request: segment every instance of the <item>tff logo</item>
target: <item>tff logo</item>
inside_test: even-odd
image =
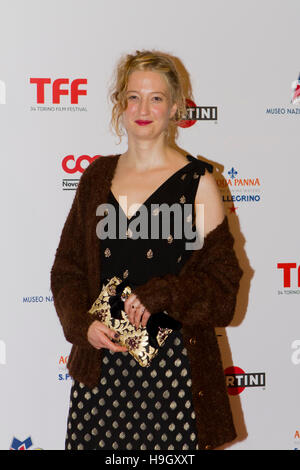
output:
[[[30,83],[36,86],[36,99],[37,103],[45,103],[45,88],[50,90],[51,96],[51,102],[54,104],[60,104],[60,97],[63,95],[71,95],[71,104],[78,104],[78,95],[87,95],[87,89],[79,89],[80,85],[87,85],[87,79],[81,78],[71,80],[70,87],[69,84],[70,80],[67,78],[59,78],[55,80],[51,84],[51,78],[30,78]],[[65,88],[62,88],[61,85],[69,85]]]
[[[232,366],[225,369],[224,373],[226,378],[226,382],[227,390],[229,395],[237,395],[243,392],[246,387],[265,387],[266,383],[265,377],[265,373],[245,373],[240,367]]]
[[[102,156],[100,155],[96,155],[92,157],[88,155],[83,155],[79,156],[76,160],[74,155],[68,155],[62,159],[62,167],[65,172],[71,174],[78,172],[82,173],[86,170],[86,166],[82,166],[83,161],[88,163],[88,165],[98,158]]]
[[[218,118],[217,107],[213,106],[206,107],[202,106],[197,106],[191,99],[186,99],[187,114],[183,120],[177,122],[177,125],[182,128],[187,128],[192,126],[199,120],[212,120],[216,121]]]
[[[287,288],[291,287],[291,270],[293,269],[297,269],[298,286],[299,288],[300,286],[300,263],[298,267],[298,269],[296,263],[277,263],[277,268],[279,269],[283,269],[283,287]]]

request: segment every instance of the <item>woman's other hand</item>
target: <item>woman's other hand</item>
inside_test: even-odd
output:
[[[149,318],[151,314],[143,305],[135,294],[130,294],[128,298],[124,301],[124,309],[128,317],[130,322],[137,328],[140,326],[145,327]]]
[[[123,352],[128,351],[126,347],[113,343],[110,339],[114,339],[115,331],[109,328],[103,323],[97,320],[95,320],[90,326],[87,333],[87,337],[90,344],[97,349],[106,348],[112,351],[117,352]]]

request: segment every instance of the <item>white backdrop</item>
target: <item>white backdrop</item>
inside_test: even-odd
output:
[[[230,396],[239,438],[226,449],[300,449],[299,379],[300,363],[299,301],[300,297],[299,216],[299,134],[300,102],[291,98],[299,76],[299,28],[300,4],[298,0],[204,1],[153,0],[151,4],[137,0],[88,0],[84,2],[76,0],[0,0],[0,78],[1,226],[1,286],[0,349],[0,448],[63,449],[71,379],[66,374],[66,361],[71,345],[65,341],[54,307],[50,289],[50,272],[62,227],[74,196],[80,174],[78,160],[83,155],[82,169],[93,156],[124,152],[127,147],[125,138],[120,146],[109,131],[110,107],[107,94],[112,72],[121,54],[148,48],[157,48],[178,57],[190,75],[196,106],[216,106],[218,114],[217,120],[198,120],[192,126],[180,129],[179,148],[213,163],[235,241],[235,248],[244,273],[237,302],[235,320],[227,329],[218,331]],[[59,86],[68,92],[54,103],[59,79],[67,79]],[[74,91],[77,78],[82,80],[77,103]],[[36,85],[37,80],[48,79],[46,85]]]

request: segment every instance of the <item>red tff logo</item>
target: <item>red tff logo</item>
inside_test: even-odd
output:
[[[300,264],[297,269],[297,263],[277,263],[277,268],[282,269],[283,269],[283,287],[289,288],[290,286],[291,288],[291,270],[296,268],[298,272],[297,274],[298,280],[298,287],[300,287]]]
[[[75,79],[71,81],[70,87],[62,88],[61,89],[61,85],[69,85],[70,80],[67,78],[60,78],[53,81],[52,86],[52,104],[60,104],[60,97],[63,95],[71,95],[71,104],[78,104],[78,95],[87,95],[87,89],[79,89],[79,85],[87,85],[87,79]],[[30,83],[36,85],[37,99],[37,103],[45,103],[45,85],[51,85],[51,78],[30,78]]]

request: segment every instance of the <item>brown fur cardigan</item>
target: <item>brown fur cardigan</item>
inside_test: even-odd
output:
[[[191,367],[193,403],[196,415],[200,450],[214,448],[236,438],[219,349],[214,328],[227,326],[233,318],[240,279],[243,273],[239,265],[233,248],[234,240],[229,230],[228,220],[226,215],[224,220],[205,237],[203,247],[193,252],[178,275],[169,274],[152,279],[133,290],[151,314],[166,309],[170,315],[182,322],[182,332]],[[87,330],[94,319],[86,313],[100,293],[100,241],[96,234],[96,225],[103,216],[96,216],[96,210],[99,204],[106,203],[119,156],[112,155],[94,160],[81,176],[73,202],[62,231],[51,272],[51,289],[53,294],[54,304],[66,338],[73,345],[69,356],[68,367],[71,377],[92,388],[98,384],[101,372],[102,350],[95,349],[87,340]]]

